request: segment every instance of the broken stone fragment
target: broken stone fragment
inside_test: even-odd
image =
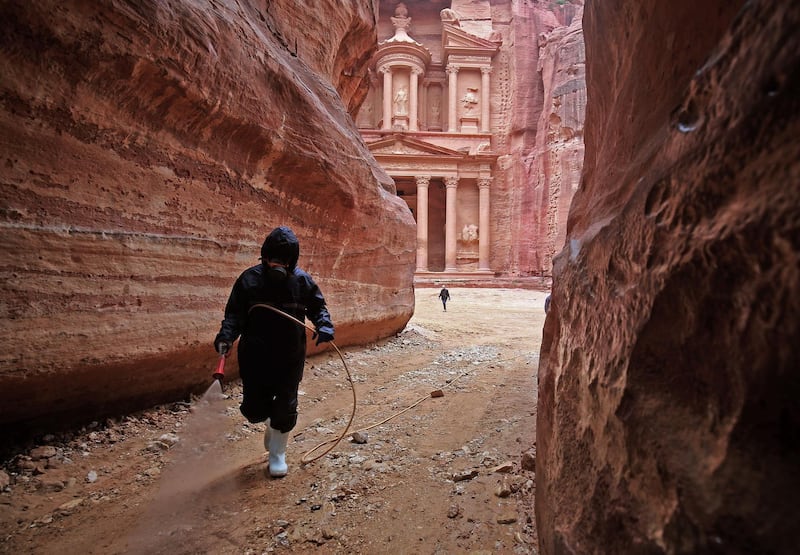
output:
[[[513,462],[509,461],[500,464],[491,469],[491,473],[509,473],[513,471]]]
[[[505,498],[511,495],[512,491],[508,484],[504,479],[498,486],[495,492],[496,497]]]
[[[498,524],[512,524],[516,522],[517,520],[517,515],[507,514],[506,515],[502,515],[497,517],[497,520],[496,520]]]
[[[479,474],[478,470],[474,469],[460,472],[453,475],[453,481],[458,482],[467,480],[471,479],[475,477]]]
[[[170,433],[165,433],[158,438],[158,441],[166,444],[171,447],[179,442],[179,438],[176,434]]]
[[[56,448],[52,446],[43,446],[32,449],[30,453],[31,459],[35,461],[37,460],[46,459],[55,456],[57,452]]]
[[[154,440],[147,446],[146,450],[150,452],[157,453],[161,452],[166,451],[170,448],[170,445],[162,441]]]
[[[64,503],[58,507],[59,511],[65,512],[69,512],[73,510],[83,503],[83,498],[77,498]]]
[[[522,456],[521,465],[524,470],[535,471],[536,469],[536,458],[535,451],[530,450],[523,453]]]
[[[368,441],[368,434],[361,432],[357,431],[351,435],[352,441],[357,444],[366,444]]]
[[[57,492],[61,491],[65,488],[65,484],[63,480],[56,478],[47,477],[42,479],[40,483],[41,490],[45,492]]]

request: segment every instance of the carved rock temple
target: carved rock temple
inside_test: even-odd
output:
[[[565,187],[550,191],[547,179],[537,180],[534,174],[509,171],[510,160],[530,155],[530,145],[522,145],[514,158],[511,137],[516,128],[512,112],[533,113],[538,109],[527,100],[526,87],[537,92],[542,86],[520,76],[516,80],[514,60],[509,55],[516,35],[525,35],[509,25],[511,5],[502,3],[455,1],[445,8],[445,2],[382,2],[378,27],[379,43],[369,67],[369,92],[356,117],[357,125],[373,156],[396,183],[397,193],[407,204],[416,221],[416,258],[415,279],[418,283],[438,279],[490,280],[499,275],[549,275],[549,263],[558,237],[564,234],[566,208],[577,184],[582,156],[582,142],[573,130],[570,134],[572,170],[566,177]],[[515,245],[519,237],[535,235],[539,243],[535,262],[519,262]],[[515,202],[523,197],[527,188],[537,190],[540,198],[534,203]],[[574,129],[581,130],[585,97],[580,100]],[[571,107],[583,92],[583,83],[569,91]],[[534,223],[551,220],[550,231]],[[577,64],[582,64],[582,47],[574,55]],[[540,154],[549,155],[549,147],[542,145]],[[543,26],[541,13],[533,28]],[[526,52],[536,58],[536,49]],[[528,50],[524,43],[517,48]]]

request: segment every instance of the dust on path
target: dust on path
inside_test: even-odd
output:
[[[452,298],[445,313],[434,289],[417,289],[415,314],[406,329],[395,338],[365,347],[344,350],[355,384],[359,404],[352,430],[364,429],[425,398],[417,407],[365,432],[369,441],[360,445],[344,439],[330,454],[306,466],[298,463],[305,452],[341,433],[350,415],[353,397],[340,361],[332,351],[308,359],[300,402],[300,417],[288,449],[289,476],[279,480],[268,479],[262,441],[264,425],[250,425],[237,413],[242,390],[236,383],[227,386],[227,398],[217,406],[220,431],[202,445],[196,442],[197,412],[178,402],[73,434],[50,438],[48,457],[23,456],[5,464],[14,482],[0,496],[0,553],[306,553],[532,553],[537,539],[533,522],[534,472],[522,468],[523,459],[530,464],[535,435],[536,376],[546,293],[528,290],[450,288]],[[203,456],[182,465],[181,448]],[[433,389],[443,389],[443,398],[429,398]]]

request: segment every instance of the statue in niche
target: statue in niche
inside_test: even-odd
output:
[[[405,86],[401,86],[397,91],[394,98],[395,110],[395,115],[407,115],[408,111],[407,107],[408,97],[408,92]]]
[[[441,104],[440,98],[437,97],[433,99],[430,109],[431,119],[432,123],[436,124],[440,122],[441,112],[440,114]]]
[[[471,243],[477,242],[479,238],[478,226],[474,224],[468,224],[463,227],[461,234],[461,237],[464,242]]]
[[[477,93],[478,89],[474,87],[468,87],[466,93],[461,101],[464,106],[466,113],[471,114],[472,110],[474,109],[478,102],[478,97]]]

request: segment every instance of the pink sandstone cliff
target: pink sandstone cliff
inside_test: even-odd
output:
[[[17,431],[46,418],[69,419],[118,412],[173,398],[208,384],[217,358],[211,346],[234,278],[258,259],[260,243],[274,225],[289,224],[301,239],[300,265],[316,276],[328,300],[340,345],[371,341],[402,329],[413,312],[414,222],[389,179],[367,151],[350,117],[364,98],[365,65],[376,44],[376,0],[319,0],[301,13],[292,0],[234,0],[203,3],[120,0],[4,2],[0,34],[0,128],[2,191],[0,195],[0,317],[0,429]]]
[[[552,258],[564,241],[568,208],[578,185],[583,161],[583,124],[586,104],[582,23],[583,1],[575,0],[561,7],[550,1],[512,3],[512,23],[509,30],[508,61],[510,68],[510,107],[505,121],[504,136],[500,141],[504,154],[499,161],[502,178],[497,181],[498,220],[495,229],[499,251],[493,258],[494,264],[509,276],[551,275]]]
[[[673,553],[793,553],[797,550],[800,452],[800,350],[800,53],[800,3],[765,0],[729,2],[605,0],[587,4],[584,20],[587,68],[586,160],[579,189],[570,208],[566,244],[555,260],[553,301],[545,325],[539,373],[536,512],[541,554]]]

